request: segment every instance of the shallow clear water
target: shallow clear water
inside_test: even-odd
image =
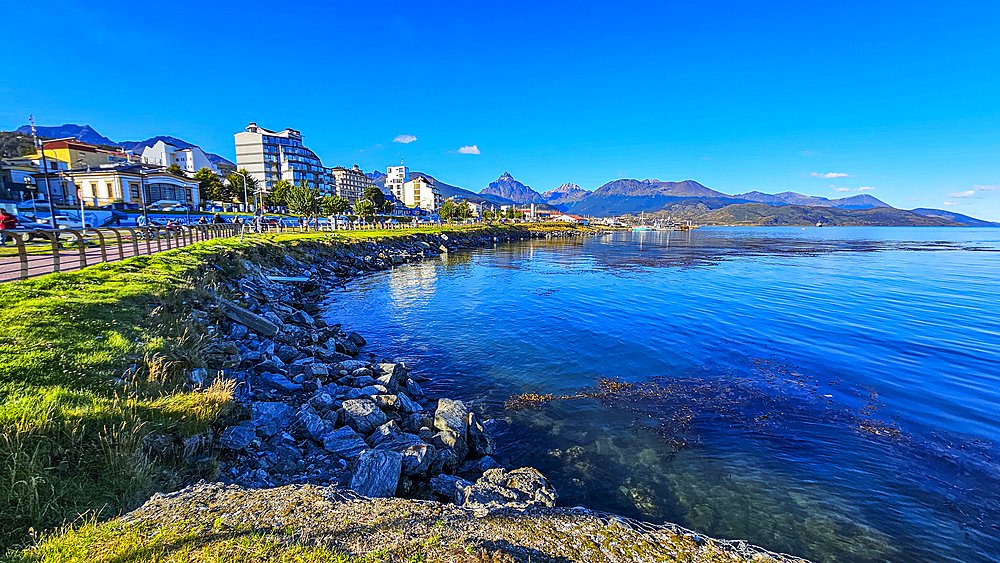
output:
[[[562,505],[584,505],[651,521],[671,521],[717,537],[742,538],[765,547],[821,561],[997,561],[1000,554],[1000,229],[894,228],[820,228],[703,229],[688,233],[626,233],[570,240],[536,241],[466,252],[353,280],[334,299],[327,318],[359,331],[369,340],[368,353],[400,359],[432,380],[429,391],[470,401],[490,418],[508,419],[498,436],[500,462],[537,467],[556,484]],[[547,402],[534,407],[505,409],[505,400],[520,393],[567,395],[594,392],[600,379],[615,377],[646,386],[631,391]]]

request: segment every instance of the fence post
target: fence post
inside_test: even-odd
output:
[[[66,231],[74,235],[77,239],[78,248],[79,252],[79,257],[80,267],[84,269],[87,265],[86,254],[85,242],[82,236],[78,231],[71,229],[67,229]]]
[[[110,230],[115,234],[118,247],[119,259],[124,260],[123,240],[121,235],[118,229],[112,228],[108,230]]]
[[[100,248],[101,252],[101,258],[102,262],[108,262],[104,236],[99,230],[95,228],[94,230],[97,235],[99,239]]]
[[[19,233],[9,233],[13,238],[17,247],[20,265],[20,279],[26,279],[28,276],[28,265],[26,249],[22,238]]]
[[[53,273],[56,273],[60,271],[59,237],[58,232],[50,231],[41,231],[50,240],[52,248],[53,266]]]

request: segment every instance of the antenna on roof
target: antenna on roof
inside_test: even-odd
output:
[[[402,157],[401,159],[401,165],[405,164],[404,163],[404,159]]]

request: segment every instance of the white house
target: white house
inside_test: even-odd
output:
[[[590,224],[586,218],[577,215],[573,215],[564,213],[560,213],[551,215],[550,219],[556,221],[586,225]]]
[[[408,167],[404,166],[387,167],[387,176],[385,180],[385,187],[384,191],[393,195],[398,199],[404,201],[404,196],[403,192],[405,184],[410,181]]]
[[[145,147],[141,155],[142,163],[168,167],[176,163],[184,171],[189,174],[193,174],[202,168],[208,168],[217,174],[219,173],[218,167],[214,164],[200,148],[195,146],[190,148],[180,149],[161,140],[151,147]]]
[[[403,184],[403,195],[402,200],[405,205],[409,207],[419,207],[432,213],[437,212],[443,202],[440,190],[425,178],[420,176],[416,176],[410,181]]]

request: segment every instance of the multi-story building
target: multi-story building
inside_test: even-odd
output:
[[[375,185],[356,164],[351,169],[340,167],[335,167],[330,170],[331,175],[334,177],[336,194],[337,195],[348,200],[352,206],[362,197],[365,189]]]
[[[404,201],[403,191],[404,184],[409,181],[409,170],[407,166],[387,167],[387,176],[385,180],[385,192],[390,193],[401,201]]]
[[[161,140],[151,147],[144,147],[141,156],[141,162],[166,167],[176,164],[184,171],[192,175],[202,168],[208,168],[217,174],[220,172],[218,168],[199,147],[195,146],[182,149]]]
[[[135,162],[137,157],[122,150],[111,150],[100,148],[94,145],[77,141],[73,139],[58,139],[43,141],[44,155],[50,162],[54,160],[64,163],[67,168],[77,168],[94,167],[111,164],[125,164]],[[21,157],[40,161],[43,153],[39,152],[27,157]]]
[[[335,193],[335,180],[315,153],[303,145],[301,132],[292,129],[276,132],[258,126],[254,123],[250,123],[245,130],[234,135],[238,169],[245,169],[257,182],[259,187],[267,191],[271,190],[275,182],[284,180],[298,187],[308,182],[309,187],[316,188],[326,195]]]
[[[417,175],[414,179],[403,184],[403,197],[401,198],[405,205],[409,207],[419,207],[425,210],[433,213],[438,211],[443,201],[441,194],[438,188],[426,178]]]

